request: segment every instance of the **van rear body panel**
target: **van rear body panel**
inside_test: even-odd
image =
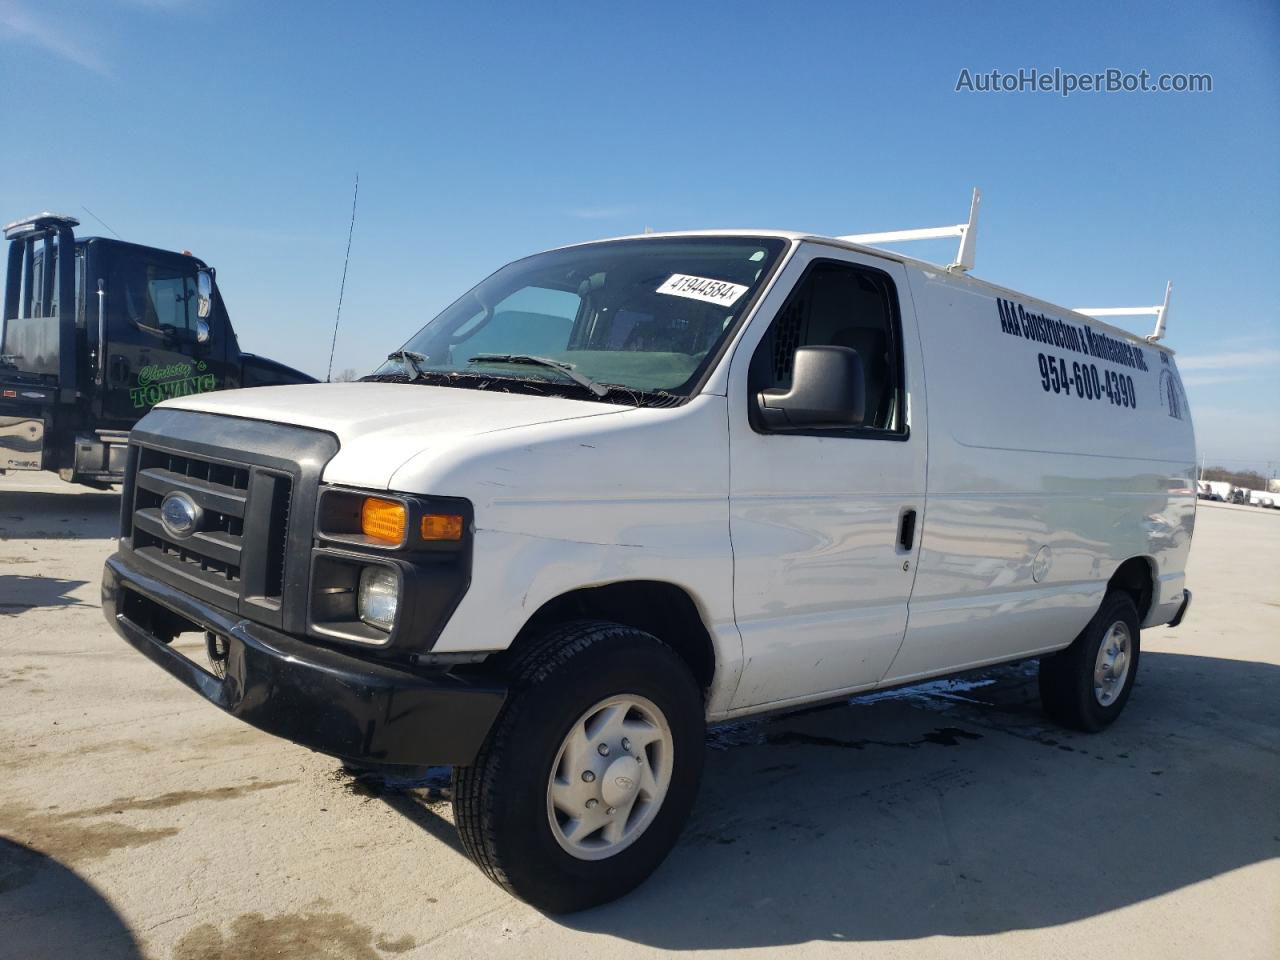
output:
[[[1146,623],[1168,622],[1180,603],[1195,513],[1195,445],[1192,423],[1172,353],[1083,316],[964,277],[913,268],[910,282],[920,316],[931,409],[927,503],[920,564],[910,606],[910,622],[902,650],[884,682],[896,682],[1064,647],[1096,611],[1111,575],[1127,559],[1146,556],[1153,565],[1153,596]]]

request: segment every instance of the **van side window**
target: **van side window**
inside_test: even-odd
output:
[[[795,350],[802,346],[844,346],[858,351],[864,370],[866,393],[864,426],[854,431],[857,435],[900,435],[905,433],[900,323],[896,291],[889,277],[873,269],[835,261],[815,261],[796,287],[753,354],[749,380],[752,399],[762,390],[790,386]]]

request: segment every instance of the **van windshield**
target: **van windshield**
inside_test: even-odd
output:
[[[536,386],[537,390],[587,398],[624,394],[684,397],[694,390],[704,371],[781,256],[786,242],[777,238],[701,237],[642,239],[596,243],[536,255],[503,267],[434,318],[376,371],[371,379],[403,379],[468,386],[500,380]]]

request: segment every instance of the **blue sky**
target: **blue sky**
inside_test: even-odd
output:
[[[51,208],[81,217],[88,232],[103,232],[86,206],[128,240],[193,251],[215,266],[243,347],[325,375],[355,173],[360,172],[360,201],[335,366],[366,371],[444,305],[503,262],[541,248],[642,230],[750,226],[847,233],[961,221],[972,185],[985,190],[976,275],[1066,305],[1153,304],[1174,280],[1168,340],[1178,351],[1202,450],[1210,460],[1280,471],[1280,235],[1280,7],[1273,2],[1110,4],[797,3],[611,4],[251,3],[234,0],[0,0],[0,86],[5,121],[0,220]],[[960,70],[1014,72],[1020,67],[1212,74],[1213,93],[955,93]],[[951,241],[913,246],[911,254],[946,260]]]

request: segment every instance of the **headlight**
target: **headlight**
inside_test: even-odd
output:
[[[390,632],[394,625],[398,602],[399,582],[396,572],[389,568],[381,566],[367,566],[361,571],[358,590],[358,615],[364,622],[385,631]]]

